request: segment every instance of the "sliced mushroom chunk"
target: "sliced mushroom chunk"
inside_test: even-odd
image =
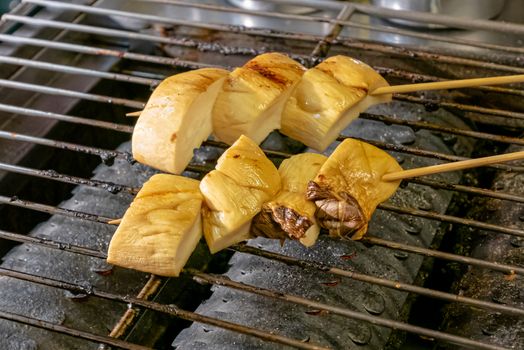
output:
[[[222,69],[204,68],[178,74],[170,77],[161,82],[151,95],[134,128],[132,139],[132,150],[134,158],[139,162],[170,173],[179,174],[183,172],[193,156],[193,150],[209,137],[212,132],[212,117],[211,113],[213,105],[222,83],[229,72]]]
[[[274,196],[280,190],[281,184],[277,169],[254,142],[245,136],[241,136],[232,146],[223,153],[217,163],[216,169],[208,173],[201,181],[200,189],[205,198],[205,204],[203,211],[204,234],[210,251],[214,253],[250,237],[251,223],[254,216],[259,213],[264,203]]]
[[[265,53],[257,56],[249,61],[243,66],[236,69],[225,80],[217,97],[213,110],[213,131],[218,140],[231,144],[237,140],[242,134],[259,144],[268,136],[270,132],[281,127],[281,117],[284,106],[295,85],[297,84],[305,70],[304,67],[284,54],[276,53]]]
[[[333,56],[314,67],[306,71],[293,91],[284,108],[282,116],[281,129],[282,133],[318,151],[323,151],[337,138],[341,131],[363,112],[373,105],[391,101],[391,94],[371,96],[367,93],[381,86],[388,86],[387,82],[369,66],[360,61],[344,56]]]
[[[201,208],[203,198],[199,190],[199,181],[181,176],[163,174],[159,174],[151,177],[143,186],[126,212],[110,242],[107,261],[111,264],[164,276],[178,276],[202,237]]]

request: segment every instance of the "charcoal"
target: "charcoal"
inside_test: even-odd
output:
[[[66,291],[6,277],[0,277],[0,310],[7,311],[86,331],[106,335],[127,309],[127,305],[85,295],[76,295]],[[3,259],[1,267],[41,276],[78,284],[84,286],[87,294],[92,287],[125,295],[136,295],[143,284],[147,281],[148,275],[134,271],[115,267],[110,274],[104,272],[111,268],[103,260],[35,245],[22,244],[12,249]],[[109,241],[115,229],[114,226],[57,215],[55,215],[31,231],[30,236],[61,242],[65,245],[78,245],[106,252]],[[28,349],[50,350],[65,349],[96,349],[98,345],[82,340],[0,319],[0,349],[13,350]],[[59,205],[64,208],[117,218],[122,216],[132,199],[131,195],[123,193],[112,194],[107,190],[83,186],[75,187],[72,197]],[[116,158],[114,166],[101,165],[94,171],[94,178],[130,186],[140,186],[153,173],[150,169],[138,164],[132,165],[126,160]],[[129,151],[129,144],[124,144],[119,148],[123,151]]]
[[[524,319],[520,316],[512,316],[456,303],[446,307],[444,313],[443,330],[479,341],[514,349],[524,349]],[[520,275],[509,275],[483,268],[471,266],[459,281],[453,287],[453,292],[468,297],[495,302],[524,309],[524,278]],[[471,256],[478,259],[517,266],[524,267],[524,241],[519,237],[476,229],[470,229],[467,233],[468,237],[473,238]],[[487,210],[473,209],[471,216],[483,221],[502,226],[524,228],[524,204],[496,199],[489,199],[483,203]],[[524,174],[516,172],[499,172],[495,178],[492,188],[517,195],[524,195]],[[524,147],[510,146],[507,152],[522,151]],[[442,345],[445,349],[457,349],[457,346],[450,347]],[[523,166],[524,161],[520,161],[513,164]]]
[[[391,333],[390,329],[377,326],[285,302],[234,290],[221,286],[215,286],[211,297],[200,305],[196,312],[336,349],[383,349]],[[230,262],[230,269],[224,274],[233,280],[300,296],[320,302],[343,307],[370,315],[376,315],[391,319],[398,319],[407,297],[407,293],[349,279],[344,279],[321,272],[305,269],[242,253],[235,253]],[[402,254],[377,246],[368,247],[360,242],[333,239],[323,235],[312,249],[305,248],[295,241],[286,241],[282,247],[278,241],[260,238],[249,241],[249,245],[305,260],[310,260],[356,272],[412,284],[419,271],[423,258],[413,254]],[[440,136],[423,130],[415,132],[408,127],[388,125],[378,122],[361,119],[354,122],[343,134],[352,136],[447,153],[470,154],[472,145],[459,138],[452,148],[444,142]],[[369,228],[369,233],[375,236],[426,248],[432,241],[440,225],[439,221],[430,221],[379,210],[374,215]],[[173,342],[173,346],[178,349],[273,349],[286,347],[206,325],[195,323],[180,333]],[[423,208],[441,213],[445,212],[451,200],[451,193],[413,184],[399,189],[389,202],[402,207]],[[414,120],[420,117],[412,106],[400,103],[392,103],[388,106],[376,106],[373,111],[380,113],[387,108],[403,118]],[[427,116],[424,120],[461,128],[466,127],[450,113],[440,111]],[[402,161],[403,167],[416,167],[434,164],[435,160],[396,154]],[[452,183],[460,181],[460,173],[437,174],[433,178]]]

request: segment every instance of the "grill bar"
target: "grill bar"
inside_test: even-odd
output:
[[[3,268],[0,268],[0,275],[14,278],[52,287],[93,296],[146,308],[190,321],[202,323],[230,330],[236,332],[257,337],[261,339],[295,347],[300,349],[317,350],[327,350],[329,349],[314,344],[301,342],[301,341],[277,335],[264,331],[221,320],[184,310],[179,308],[175,305],[166,305],[153,302],[134,297],[115,294],[99,290],[91,286],[88,287],[34,275]]]
[[[119,156],[131,160],[131,155],[127,153],[111,150],[107,150],[99,148],[91,147],[60,141],[53,140],[27,135],[4,131],[0,130],[0,138],[11,140],[33,143],[35,144],[52,147],[94,155],[100,156],[104,162]]]
[[[416,209],[399,207],[387,203],[383,203],[378,206],[379,209],[387,210],[401,214],[415,215],[414,216],[451,223],[464,225],[477,228],[484,230],[503,233],[520,237],[524,237],[524,230],[508,227],[486,223],[470,219],[462,218],[444,214]]]
[[[106,224],[115,218],[109,218],[104,216],[86,213],[68,209],[56,207],[39,203],[28,201],[22,200],[14,196],[12,197],[0,196],[0,204],[7,204],[15,206],[38,211],[53,215],[55,214],[97,222]]]
[[[367,235],[362,240],[363,242],[375,245],[378,245],[396,250],[400,250],[411,253],[457,262],[487,268],[509,274],[517,274],[524,275],[524,268],[516,266],[503,264],[496,262],[489,261],[472,258],[456,254],[452,254],[436,250],[419,247],[396,242],[382,239],[380,238]]]
[[[132,194],[138,193],[139,189],[110,182],[83,178],[59,173],[53,170],[39,170],[0,162],[0,170],[2,170],[41,178],[58,181],[71,184],[80,185],[85,185],[97,188],[101,188],[106,190],[111,193],[115,194],[120,192],[124,192]]]
[[[67,51],[102,56],[108,56],[121,58],[144,62],[194,69],[210,67],[218,67],[215,65],[205,64],[173,58],[149,55],[117,50],[70,43],[25,37],[12,35],[0,34],[0,41],[17,44],[24,44],[47,48],[57,49]]]
[[[341,40],[333,42],[348,48],[357,49],[381,53],[405,58],[425,61],[426,60],[443,63],[487,69],[498,71],[511,72],[517,74],[524,74],[524,67],[518,67],[502,64],[453,56],[432,53],[419,50],[412,50],[399,46],[390,46],[378,43],[368,42],[357,42],[354,40]]]
[[[524,201],[524,196],[511,194],[511,193],[497,191],[468,186],[445,183],[445,182],[431,180],[427,179],[417,178],[412,178],[407,182],[410,182],[432,187],[442,189],[467,193],[477,195],[500,199],[513,201],[523,203]]]
[[[479,349],[499,349],[500,347],[471,340],[445,333],[386,319],[380,317],[369,315],[343,308],[329,305],[313,301],[294,295],[242,283],[234,281],[226,277],[208,274],[193,270],[188,271],[192,274],[197,282],[202,282],[214,285],[224,286],[230,288],[263,296],[274,299],[301,305],[358,320],[371,323],[375,325],[383,326],[413,333],[432,338],[456,344],[474,346]]]
[[[415,96],[401,94],[397,94],[393,96],[397,100],[415,103],[420,104],[432,104],[440,107],[457,109],[462,111],[475,112],[477,113],[504,117],[518,119],[524,119],[524,113],[510,111],[476,106],[444,101],[433,100]]]
[[[50,71],[82,75],[90,76],[113,80],[139,84],[153,86],[155,86],[160,82],[156,80],[139,77],[123,74],[106,72],[97,70],[75,67],[64,65],[26,59],[8,56],[0,56],[0,63],[4,63],[21,66],[25,66],[35,68],[45,69]]]
[[[0,310],[0,318],[24,324],[75,337],[91,341],[105,344],[118,347],[119,348],[133,350],[152,350],[151,348],[138,345],[110,337],[98,335],[64,326],[25,316],[3,311]]]
[[[52,240],[40,238],[36,238],[31,236],[14,233],[2,230],[0,230],[0,238],[18,242],[23,243],[32,244],[42,246],[53,249],[61,250],[82,255],[87,256],[103,259],[107,259],[107,254],[103,252],[67,243],[57,242]]]
[[[484,308],[492,309],[496,309],[501,312],[509,313],[520,316],[524,315],[524,309],[519,308],[512,306],[492,303],[481,300],[470,298],[413,285],[401,282],[363,274],[318,263],[314,261],[307,261],[249,246],[245,244],[238,244],[231,248],[232,250],[257,256],[306,269],[313,269],[331,274],[356,280],[362,282],[378,285],[388,288],[417,294],[453,302],[458,302]]]
[[[91,94],[87,93],[52,87],[16,81],[4,79],[0,79],[0,86],[5,87],[48,94],[82,99],[110,104],[117,105],[138,109],[143,109],[145,105],[144,103],[121,98],[117,98],[109,96]]]
[[[470,137],[474,138],[518,145],[524,145],[524,139],[520,138],[492,134],[488,133],[462,129],[443,126],[425,121],[414,121],[396,118],[386,115],[371,114],[367,113],[363,113],[358,117],[365,119],[384,122],[384,123],[389,124],[408,126],[415,130],[422,129],[436,131],[450,134]]]
[[[91,126],[128,133],[132,133],[133,127],[131,126],[92,119],[49,112],[10,105],[0,103],[0,111],[12,113],[34,117],[52,119],[72,123]]]

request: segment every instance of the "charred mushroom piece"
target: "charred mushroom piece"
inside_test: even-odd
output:
[[[243,134],[253,140],[256,144],[260,144],[269,134],[272,130],[280,129],[282,110],[291,92],[306,69],[304,67],[287,56],[279,53],[265,53],[257,56],[249,61],[243,66],[236,69],[225,80],[215,102],[213,110],[213,131],[217,139],[231,145]]]
[[[385,152],[367,143],[348,138],[341,143],[323,165],[314,180],[308,183],[307,198],[315,203],[317,210],[316,215],[320,225],[329,231],[330,236],[349,237],[356,240],[362,238],[367,230],[368,223],[378,204],[388,199],[398,188],[400,181],[382,181],[382,176],[387,173],[403,170],[395,159]]]
[[[310,147],[319,151],[324,151],[337,137],[344,128],[360,115],[359,114],[375,104],[388,102],[392,99],[390,94],[369,97],[368,92],[382,86],[388,86],[387,82],[369,66],[360,61],[344,56],[333,56],[314,67],[306,71],[293,91],[284,108],[282,115],[281,132],[286,135],[301,142]]]
[[[280,190],[281,184],[277,169],[254,142],[245,136],[241,136],[230,148],[225,151],[218,161],[216,169],[207,174],[201,181],[200,189],[205,199],[205,205],[203,211],[204,234],[210,251],[214,253],[249,238],[252,218],[261,211],[263,203],[269,200]]]
[[[204,68],[178,74],[164,79],[153,92],[139,118],[134,129],[132,139],[132,150],[134,158],[139,162],[170,173],[179,174],[183,172],[193,156],[193,150],[209,137],[212,131],[212,108],[220,87],[229,72],[222,69]]]
[[[112,264],[164,276],[178,276],[202,237],[202,228],[200,211],[203,198],[199,190],[199,181],[176,175],[158,174],[150,178],[143,186],[125,214],[109,245],[107,262]]]
[[[306,246],[311,246],[316,242],[320,229],[315,218],[315,205],[306,199],[306,191],[309,181],[314,178],[322,165],[328,158],[320,154],[310,153],[303,153],[284,160],[278,170],[282,181],[282,189],[275,198],[264,204],[261,212],[255,217],[253,227],[253,234],[270,238],[276,238],[281,240],[288,239],[296,239]]]

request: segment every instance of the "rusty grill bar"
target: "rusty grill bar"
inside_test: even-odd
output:
[[[524,73],[524,68],[457,56],[442,55],[369,41],[362,41],[340,36],[338,31],[346,27],[396,34],[517,54],[524,52],[523,48],[468,41],[396,28],[364,25],[350,20],[354,13],[363,13],[386,18],[391,17],[450,25],[455,27],[484,29],[512,33],[524,33],[524,26],[480,21],[457,20],[443,16],[417,16],[356,4],[344,5],[326,1],[321,4],[341,12],[336,19],[269,12],[253,12],[229,7],[164,0],[143,1],[209,10],[331,24],[333,29],[325,36],[272,31],[227,25],[176,20],[166,17],[112,10],[97,7],[42,0],[24,0],[21,6],[37,5],[47,9],[57,9],[103,16],[114,15],[160,23],[272,38],[284,38],[317,43],[311,55],[298,54],[292,55],[307,65],[313,65],[333,45],[382,53],[419,60],[431,59],[438,62],[490,69],[503,72]],[[136,297],[126,296],[16,271],[0,268],[0,275],[128,304],[132,307],[139,307],[261,338],[265,340],[305,349],[324,349],[317,345],[277,335],[271,330],[260,330],[183,310],[174,305],[166,305]],[[402,330],[433,339],[481,349],[504,349],[497,346],[405,323],[316,302],[302,297],[232,281],[225,277],[189,269],[184,272],[200,283],[223,286],[280,300],[390,328]],[[332,275],[457,303],[461,303],[523,317],[524,308],[464,297],[397,281],[306,261],[241,244],[231,250]],[[137,40],[217,52],[250,56],[264,51],[245,47],[231,47],[194,40],[185,40],[69,22],[36,18],[28,15],[8,14],[2,17],[2,22],[59,29],[63,34],[68,32]],[[193,69],[218,65],[118,50],[64,41],[22,37],[15,34],[0,34],[0,42],[124,59],[132,61]],[[0,64],[99,78],[104,80],[126,82],[149,87],[155,87],[162,77],[149,72],[110,72],[0,55]],[[524,275],[523,267],[482,260],[368,236],[363,241],[368,244],[489,269],[512,275]],[[142,109],[145,102],[28,83],[11,79],[0,79],[0,87],[66,97],[135,109]],[[362,118],[403,126],[507,144],[524,145],[524,141],[518,137],[441,126],[427,122],[406,120],[392,116],[364,113]],[[54,170],[44,170],[0,162],[0,170],[50,180],[105,189],[111,193],[124,192],[136,195],[138,188],[62,174]],[[132,161],[129,153],[0,130],[0,139],[29,143],[98,156],[103,162],[118,157]],[[405,208],[383,203],[379,209],[427,219],[480,228],[524,238],[524,228],[507,227],[415,208]],[[127,125],[0,103],[0,111],[111,130],[129,134],[133,128]],[[0,312],[1,318],[121,348],[141,350],[145,347],[107,336],[94,334],[7,312]],[[396,100],[448,109],[518,120],[524,119],[524,113],[518,111],[484,107],[411,95],[396,95]],[[113,218],[67,209],[0,195],[1,204],[107,224]],[[0,238],[17,242],[38,245],[105,260],[105,252],[1,230]],[[453,184],[425,179],[413,179],[406,182],[452,191],[523,203],[524,198],[519,195],[470,186]],[[467,158],[392,143],[364,140],[385,150],[446,161],[462,160]],[[391,68],[375,67],[384,76],[412,81],[434,81],[444,79]],[[520,96],[524,95],[524,90],[518,87],[481,87],[475,90]],[[524,167],[513,165],[498,165],[491,168],[508,171],[524,171]],[[192,164],[187,170],[203,174],[211,169],[207,166]],[[290,157],[289,153],[265,150],[268,157],[281,158]],[[288,1],[288,3],[318,7],[320,1]],[[208,140],[205,145],[224,149],[226,145]]]

